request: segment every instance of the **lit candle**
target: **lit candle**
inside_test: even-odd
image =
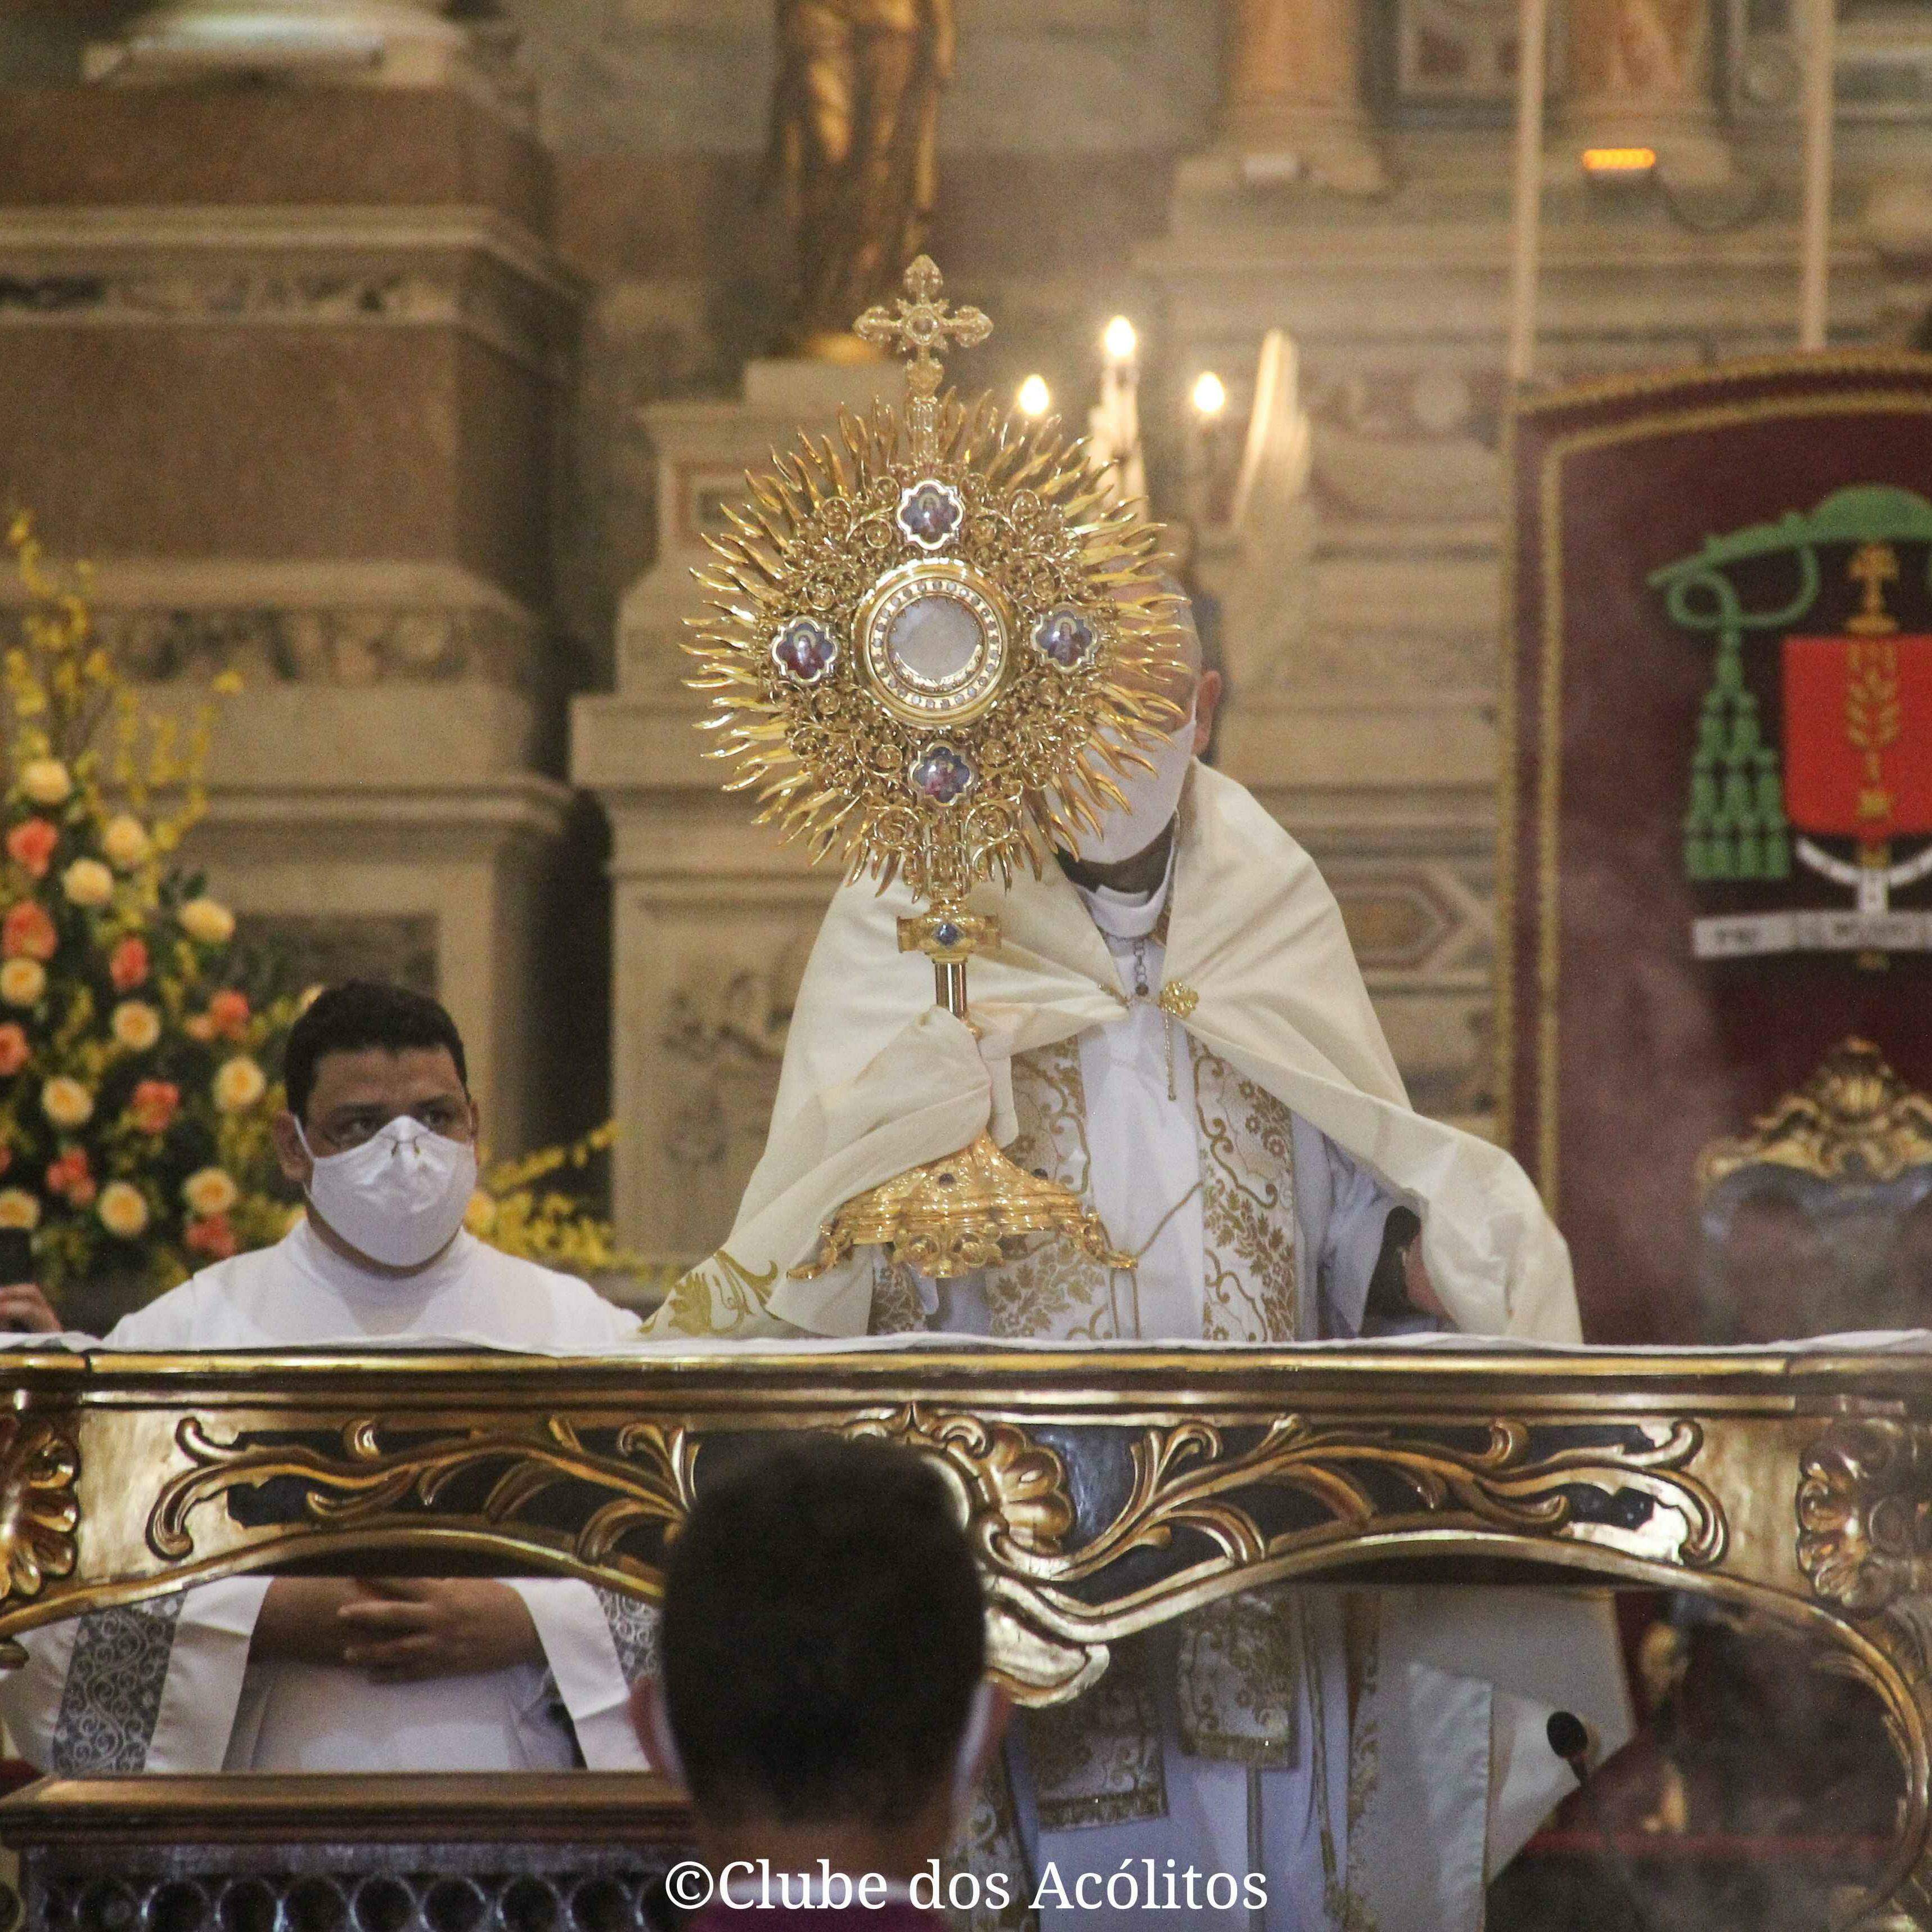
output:
[[[1028,375],[1020,386],[1017,397],[1018,406],[1024,414],[1036,418],[1045,416],[1052,405],[1051,392],[1044,378],[1036,373]]]

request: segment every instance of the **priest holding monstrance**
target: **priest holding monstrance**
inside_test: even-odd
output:
[[[1308,857],[1241,788],[1196,762],[1219,693],[1150,526],[1108,499],[1081,455],[1040,430],[943,396],[935,350],[985,338],[986,318],[944,304],[937,271],[922,257],[895,312],[869,311],[860,332],[909,352],[907,403],[841,422],[841,447],[806,441],[723,541],[698,652],[723,744],[781,827],[850,863],[801,986],[768,1143],[727,1244],[676,1288],[656,1326],[693,1334],[849,1336],[920,1329],[1072,1341],[1287,1344],[1438,1328],[1562,1342],[1580,1339],[1567,1250],[1523,1173],[1504,1152],[1411,1111],[1330,895]],[[1478,1928],[1484,1886],[1571,1780],[1544,1738],[1552,1710],[1580,1714],[1603,1754],[1626,1735],[1622,1676],[1600,1604],[1547,1595],[1298,1588],[1245,1592],[1120,1646],[1094,1689],[1017,1725],[1004,1800],[1034,1874],[1113,1870],[1125,1859],[1266,1876],[1268,1927]],[[1049,1888],[1044,1924],[1137,1924],[1132,1916],[1061,1907]],[[1231,1910],[1192,1913],[1193,1925],[1254,1925],[1249,1892]]]

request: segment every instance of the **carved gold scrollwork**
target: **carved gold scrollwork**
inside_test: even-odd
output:
[[[1229,1454],[1222,1430],[1201,1420],[1146,1430],[1132,1447],[1132,1480],[1126,1498],[1110,1522],[1077,1549],[1063,1546],[1075,1518],[1060,1459],[1013,1426],[914,1405],[862,1428],[934,1453],[965,1477],[972,1533],[994,1568],[1025,1580],[1062,1586],[1091,1580],[1132,1550],[1168,1546],[1180,1528],[1197,1530],[1219,1548],[1222,1566],[1233,1570],[1261,1564],[1297,1542],[1412,1513],[1466,1516],[1487,1528],[1543,1538],[1581,1531],[1576,1502],[1580,1492],[1639,1492],[1678,1520],[1674,1558],[1689,1568],[1707,1568],[1723,1557],[1728,1534],[1723,1509],[1708,1485],[1685,1472],[1702,1445],[1702,1430],[1682,1420],[1643,1446],[1592,1444],[1533,1455],[1532,1432],[1518,1420],[1493,1420],[1480,1449],[1402,1438],[1394,1431],[1322,1429],[1294,1414],[1269,1424],[1252,1448]],[[1270,1536],[1236,1492],[1284,1486],[1318,1502],[1328,1520],[1318,1528]],[[1377,1471],[1397,1479],[1413,1508],[1395,1508],[1372,1493],[1364,1478]]]
[[[1889,1182],[1910,1168],[1932,1163],[1932,1100],[1908,1088],[1872,1044],[1851,1037],[1833,1050],[1804,1087],[1781,1099],[1771,1112],[1756,1120],[1747,1136],[1714,1141],[1702,1150],[1696,1165],[1696,1185],[1700,1198],[1734,1172],[1753,1165],[1784,1167],[1828,1181]]]
[[[1860,1616],[1875,1616],[1902,1598],[1926,1594],[1932,1587],[1932,1431],[1924,1424],[1878,1418],[1840,1422],[1806,1450],[1801,1460],[1797,1505],[1798,1563],[1816,1594]]]
[[[406,1502],[433,1508],[456,1478],[495,1463],[506,1464],[477,1513],[492,1528],[512,1524],[538,1497],[562,1482],[584,1483],[609,1494],[574,1534],[569,1553],[591,1566],[610,1562],[624,1534],[645,1522],[679,1522],[690,1508],[697,1441],[682,1426],[634,1420],[616,1430],[614,1456],[588,1448],[571,1420],[554,1414],[534,1431],[479,1427],[456,1438],[386,1450],[380,1418],[358,1418],[343,1427],[340,1457],[298,1442],[216,1442],[192,1416],[179,1424],[176,1439],[195,1466],[166,1484],[149,1516],[146,1539],[156,1555],[171,1561],[189,1556],[194,1546],[188,1520],[196,1509],[244,1489],[291,1477],[302,1484],[309,1519],[322,1526],[346,1528],[392,1512]]]
[[[80,1508],[75,1490],[80,1464],[78,1449],[70,1436],[50,1420],[37,1416],[0,1415],[0,1601],[38,1596],[49,1578],[66,1578],[75,1568]]]
[[[1112,1518],[1080,1544],[1067,1546],[1078,1518],[1063,1456],[1015,1422],[940,1406],[912,1404],[852,1412],[841,1431],[901,1442],[931,1457],[956,1490],[963,1518],[987,1567],[1007,1586],[1066,1587],[1096,1580],[1132,1551],[1170,1548],[1178,1531],[1197,1532],[1215,1548],[1205,1574],[1234,1574],[1349,1530],[1429,1515],[1525,1538],[1590,1538],[1694,1568],[1721,1557],[1727,1533],[1723,1510],[1708,1486],[1688,1472],[1703,1440],[1696,1423],[1682,1420],[1630,1441],[1538,1450],[1530,1428],[1508,1418],[1490,1421],[1479,1446],[1388,1429],[1324,1429],[1296,1414],[1267,1423],[1252,1444],[1231,1450],[1223,1429],[1199,1420],[1144,1429],[1132,1447],[1132,1481]],[[166,1484],[150,1513],[146,1538],[157,1556],[176,1561],[193,1552],[189,1518],[205,1504],[286,1478],[298,1482],[307,1521],[323,1526],[361,1526],[406,1508],[504,1528],[560,1484],[581,1485],[597,1502],[567,1546],[574,1559],[590,1566],[610,1564],[625,1534],[648,1521],[674,1525],[691,1506],[700,1442],[696,1426],[634,1420],[616,1429],[610,1450],[591,1447],[566,1418],[520,1430],[482,1425],[456,1436],[395,1443],[393,1426],[369,1417],[343,1426],[339,1453],[298,1440],[215,1439],[191,1416],[179,1424],[176,1438],[194,1466]],[[1253,1514],[1256,1492],[1285,1488],[1319,1504],[1321,1521],[1271,1534]],[[1642,1521],[1665,1518],[1660,1532],[1592,1520],[1578,1502],[1589,1496],[1648,1498]],[[502,1466],[479,1505],[454,1511],[445,1499],[457,1478]],[[1154,1595],[1200,1585],[1204,1566],[1186,1564]]]
[[[1412,1511],[1392,1508],[1372,1494],[1363,1478],[1378,1470],[1397,1479],[1420,1513],[1466,1515],[1486,1528],[1532,1537],[1554,1537],[1577,1528],[1575,1495],[1586,1489],[1640,1492],[1678,1516],[1683,1526],[1676,1556],[1689,1567],[1706,1567],[1721,1557],[1727,1535],[1722,1508],[1706,1484],[1682,1472],[1702,1445],[1697,1425],[1682,1420],[1647,1448],[1590,1446],[1532,1457],[1528,1429],[1508,1418],[1493,1420],[1480,1450],[1400,1438],[1392,1431],[1325,1430],[1292,1414],[1272,1423],[1252,1448],[1228,1456],[1220,1430],[1200,1421],[1147,1431],[1133,1451],[1134,1481],[1129,1499],[1110,1526],[1077,1555],[1057,1566],[1036,1562],[1031,1573],[1065,1583],[1088,1577],[1130,1550],[1166,1542],[1182,1526],[1204,1534],[1234,1568],[1261,1563],[1288,1538],[1270,1538],[1232,1496],[1240,1489],[1286,1486],[1318,1502],[1330,1520],[1315,1536]]]
[[[968,1412],[928,1410],[915,1405],[897,1408],[884,1417],[866,1418],[848,1427],[848,1434],[878,1438],[920,1450],[938,1463],[959,1495],[970,1533],[994,1568],[1018,1568],[1032,1560],[1054,1557],[1075,1519],[1064,1462],[1052,1448],[1034,1442],[1023,1430],[1010,1423],[988,1420]]]

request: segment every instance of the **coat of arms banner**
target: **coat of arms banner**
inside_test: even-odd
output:
[[[1570,390],[1526,404],[1514,423],[1512,655],[1507,688],[1500,995],[1502,1124],[1571,1240],[1589,1339],[1620,1342],[1690,1339],[1697,1154],[1794,1089],[1849,1035],[1872,1040],[1912,1087],[1932,1086],[1932,357],[1799,356]]]

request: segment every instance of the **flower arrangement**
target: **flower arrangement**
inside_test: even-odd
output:
[[[87,572],[56,572],[24,514],[12,519],[7,536],[27,602],[0,664],[10,728],[0,796],[0,1227],[30,1232],[38,1280],[56,1306],[77,1283],[112,1278],[145,1299],[212,1262],[280,1240],[302,1210],[282,1178],[269,1134],[285,1100],[278,1070],[287,1033],[309,997],[287,990],[275,964],[249,956],[237,942],[236,916],[177,862],[182,838],[207,808],[204,776],[218,700],[241,688],[232,673],[218,676],[185,734],[175,718],[144,711],[135,687],[94,635],[86,600]],[[506,1252],[580,1274],[646,1273],[579,1197],[540,1184],[608,1150],[615,1132],[608,1126],[580,1142],[490,1168],[468,1216],[472,1231]]]
[[[580,1172],[614,1144],[617,1131],[614,1122],[599,1128],[572,1145],[544,1148],[520,1160],[495,1163],[487,1168],[465,1220],[471,1232],[506,1251],[566,1273],[593,1278],[622,1274],[664,1292],[680,1269],[653,1267],[618,1244],[611,1225],[585,1209],[582,1193],[542,1185],[568,1168]]]
[[[25,517],[15,518],[8,538],[28,597],[17,632],[0,661],[10,726],[0,828],[0,1227],[30,1230],[40,1282],[56,1300],[76,1282],[107,1274],[158,1291],[210,1261],[280,1238],[292,1210],[279,1193],[268,1126],[281,1096],[266,1070],[300,1006],[296,997],[250,991],[254,974],[236,946],[235,916],[172,860],[184,836],[206,808],[203,780],[214,710],[206,704],[184,734],[174,718],[149,714],[92,628],[82,573],[56,574]],[[214,680],[214,697],[239,688],[228,675]]]

